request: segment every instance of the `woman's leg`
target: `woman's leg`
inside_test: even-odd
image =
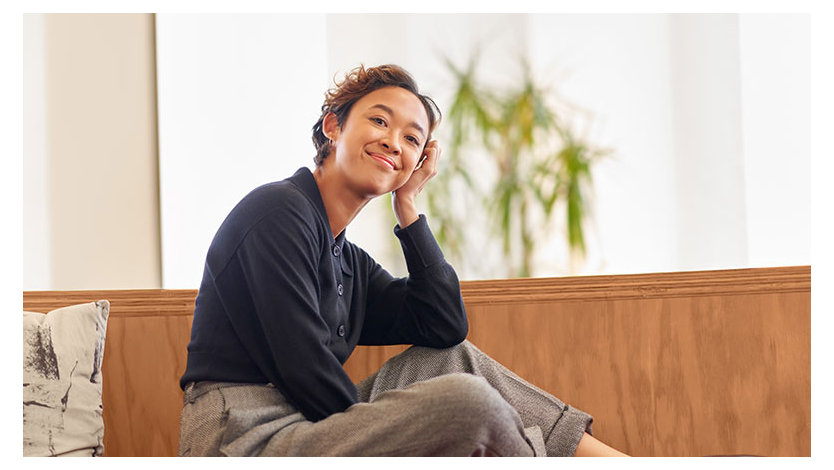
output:
[[[387,361],[380,370],[357,386],[360,400],[373,402],[379,395],[387,390],[401,388],[413,383],[446,374],[463,372],[483,377],[519,414],[525,428],[539,427],[548,455],[573,456],[578,450],[594,453],[602,448],[598,446],[588,447],[588,443],[593,442],[605,445],[590,436],[592,417],[586,413],[567,405],[552,395],[527,382],[465,340],[460,344],[451,348],[441,349],[413,347]],[[579,443],[584,440],[583,447],[579,449]]]
[[[524,437],[521,421],[517,414],[483,378],[467,374],[450,374],[379,394],[373,403],[357,403],[346,410],[314,423],[306,420],[274,387],[261,385],[201,383],[196,387],[187,387],[182,418],[179,455],[278,456],[467,456],[472,455],[533,456],[533,450]]]
[[[579,457],[594,457],[598,456],[605,457],[627,457],[628,455],[606,445],[589,434],[586,433],[581,439],[578,445],[574,456]]]

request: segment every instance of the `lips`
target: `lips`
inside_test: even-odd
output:
[[[389,157],[380,154],[374,153],[368,153],[374,159],[393,170],[396,170],[396,166],[394,161]]]

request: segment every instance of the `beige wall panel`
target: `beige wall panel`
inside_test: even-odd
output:
[[[160,267],[153,28],[153,14],[48,14],[44,20],[45,79],[46,159],[52,278],[49,289],[112,288],[152,288],[160,286]]]

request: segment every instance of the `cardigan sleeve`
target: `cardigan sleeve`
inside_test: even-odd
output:
[[[330,331],[319,309],[320,288],[317,279],[321,242],[309,214],[304,213],[304,205],[285,204],[249,230],[222,273],[216,277],[217,291],[232,326],[251,358],[270,382],[274,384],[308,420],[317,421],[337,412],[343,411],[357,401],[356,389],[333,352],[328,349]]]
[[[445,259],[440,248],[430,230],[425,216],[421,214],[417,221],[405,228],[395,227],[394,233],[400,240],[409,274],[407,278],[396,278],[370,259],[369,266],[366,317],[359,343],[367,345],[400,344],[411,344],[439,348],[451,347],[464,340],[468,332],[468,323],[460,291],[459,281],[453,268]]]

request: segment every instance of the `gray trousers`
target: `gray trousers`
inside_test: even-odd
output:
[[[178,455],[183,456],[456,456],[483,455],[510,456],[571,456],[583,434],[591,431],[592,416],[567,405],[546,392],[525,381],[465,340],[455,347],[444,349],[412,347],[387,361],[380,370],[357,385],[359,402],[318,422],[308,421],[271,385],[212,382],[191,383],[186,387],[182,412]]]

